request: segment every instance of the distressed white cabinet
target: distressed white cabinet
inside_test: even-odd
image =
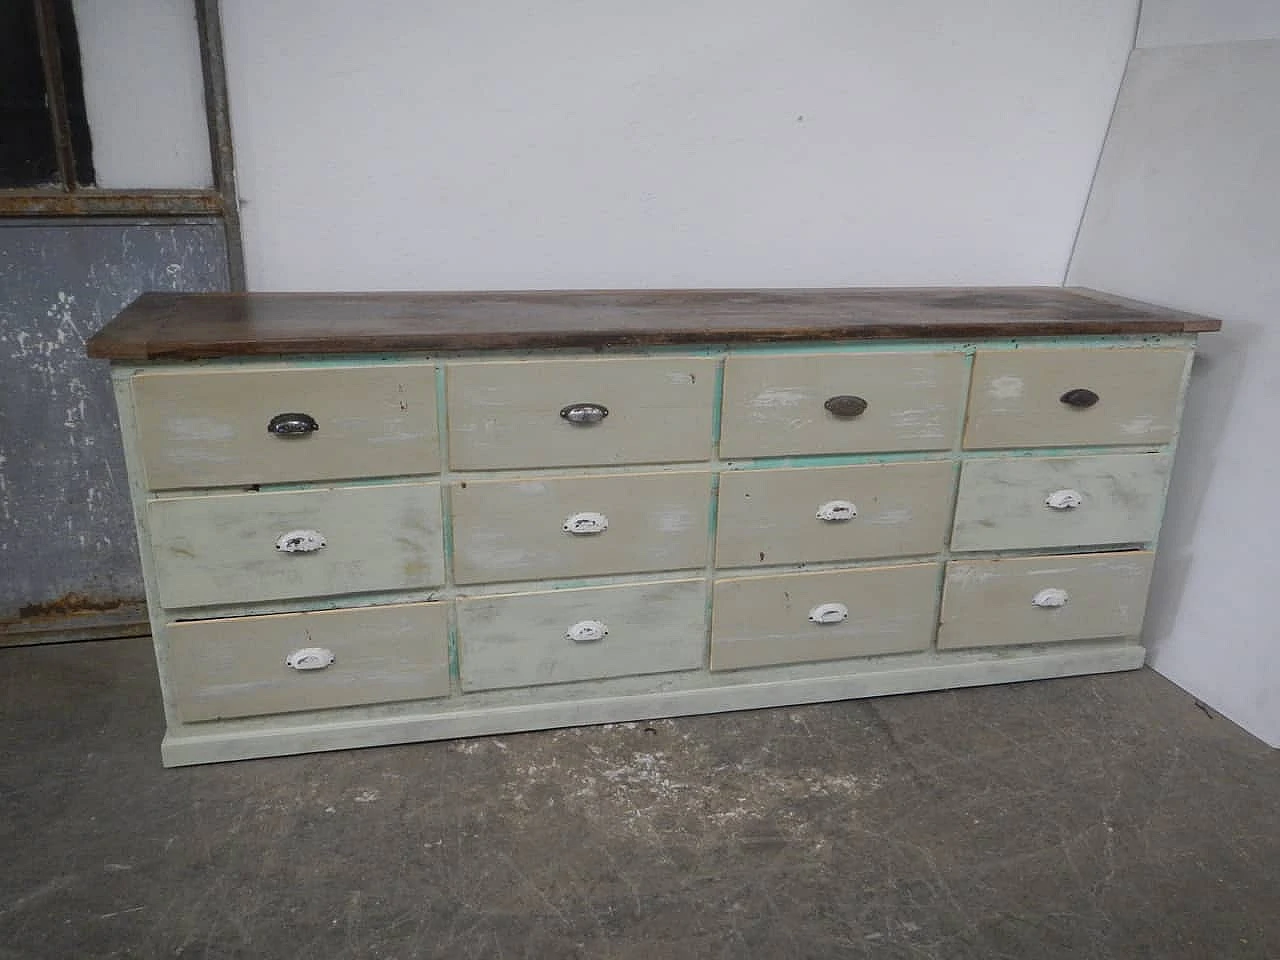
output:
[[[89,353],[112,361],[166,714],[162,761],[175,765],[539,728],[790,704],[1134,668],[1144,662],[1141,628],[1196,334],[1218,329],[1218,321],[1076,289],[985,289],[298,295],[144,295],[90,341]]]

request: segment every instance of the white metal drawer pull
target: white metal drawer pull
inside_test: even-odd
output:
[[[607,627],[603,622],[596,620],[582,620],[570,626],[565,636],[568,640],[578,643],[588,643],[598,641],[604,638],[609,632]]]
[[[857,508],[853,502],[846,500],[832,500],[821,505],[818,509],[816,515],[818,519],[830,522],[840,522],[850,520],[857,516]]]
[[[1057,510],[1067,510],[1077,508],[1083,504],[1083,496],[1079,491],[1067,488],[1055,491],[1046,498],[1045,502],[1048,507]]]
[[[848,619],[849,613],[847,606],[837,602],[819,604],[810,610],[808,618],[811,622],[824,625],[842,622]]]
[[[323,669],[335,662],[335,654],[330,649],[315,647],[309,647],[297,650],[287,656],[285,661],[286,665],[298,671]]]
[[[328,544],[325,538],[319,531],[301,529],[287,532],[279,536],[275,542],[275,549],[282,552],[295,553],[299,552],[304,553],[313,552],[324,548]]]
[[[589,511],[576,513],[567,518],[563,525],[563,530],[574,535],[591,535],[601,533],[608,529],[609,522],[607,516],[602,513]]]
[[[1065,590],[1058,588],[1044,588],[1034,596],[1032,602],[1035,606],[1043,608],[1058,608],[1064,606],[1070,597]]]

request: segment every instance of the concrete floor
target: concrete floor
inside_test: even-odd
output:
[[[5,809],[0,831],[0,958],[179,957],[216,958],[834,958],[1280,958],[1280,756],[1149,671],[788,709],[165,770],[159,766],[160,709],[147,640],[0,650],[0,783]]]

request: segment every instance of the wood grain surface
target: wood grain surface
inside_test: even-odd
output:
[[[117,360],[178,359],[307,353],[642,346],[646,345],[810,340],[995,337],[1209,332],[1220,328],[1219,320],[1085,290],[1051,287],[892,288],[364,293],[143,294],[87,342],[89,356]]]

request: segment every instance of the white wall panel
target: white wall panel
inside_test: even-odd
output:
[[[1274,608],[1280,581],[1280,521],[1275,499],[1280,468],[1280,212],[1280,105],[1280,40],[1139,50],[1132,57],[1073,260],[1068,281],[1224,317],[1224,332],[1204,336],[1193,374],[1147,627],[1154,668],[1273,745],[1280,745],[1280,621]]]
[[[1243,40],[1280,38],[1280,4],[1273,0],[1143,0],[1137,46],[1142,48],[1236,41]]]
[[[1133,32],[1137,0],[995,0],[979,5],[922,0],[893,4],[872,0],[699,0],[693,3],[586,0],[355,3],[351,0],[226,0],[223,13],[250,285],[257,289],[368,289],[1060,282]]]

